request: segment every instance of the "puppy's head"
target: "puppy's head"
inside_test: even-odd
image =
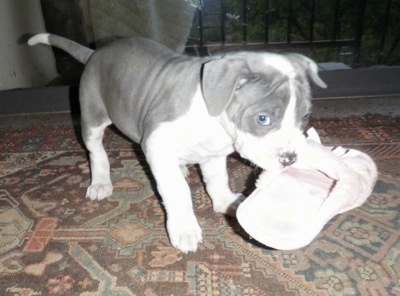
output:
[[[204,98],[210,115],[219,117],[226,130],[233,138],[236,151],[242,156],[264,169],[271,170],[279,169],[292,164],[296,161],[298,148],[306,143],[303,133],[311,111],[311,95],[309,78],[320,87],[326,87],[325,83],[319,78],[316,64],[311,60],[301,55],[295,54],[288,55],[248,53],[241,53],[226,56],[206,63],[203,68],[202,86]]]

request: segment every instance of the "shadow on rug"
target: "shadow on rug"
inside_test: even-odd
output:
[[[324,144],[345,146],[358,149],[371,155],[379,167],[379,179],[373,193],[363,206],[333,218],[309,246],[293,251],[277,251],[259,245],[242,231],[236,220],[213,213],[211,203],[205,192],[196,166],[191,166],[188,179],[193,193],[195,211],[203,230],[203,243],[196,253],[182,254],[170,246],[165,227],[165,214],[157,196],[142,154],[125,139],[110,129],[106,133],[105,143],[111,162],[114,193],[108,200],[90,202],[84,198],[90,175],[86,153],[79,141],[79,124],[73,125],[68,113],[25,117],[0,117],[0,295],[251,295],[400,295],[400,270],[400,118],[377,116],[354,117],[343,119],[314,120],[310,123],[318,130]],[[251,190],[258,172],[235,155],[227,160],[233,191]]]

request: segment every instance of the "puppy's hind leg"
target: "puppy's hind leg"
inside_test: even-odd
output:
[[[106,128],[111,122],[109,120],[96,127],[86,127],[83,123],[82,129],[82,133],[85,144],[89,152],[90,160],[91,180],[91,184],[87,190],[86,197],[92,200],[100,200],[111,195],[113,189],[110,177],[110,166],[107,154],[102,143],[104,132]]]

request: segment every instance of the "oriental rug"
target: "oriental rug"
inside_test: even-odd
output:
[[[92,202],[85,199],[85,192],[90,180],[87,154],[81,141],[78,121],[71,119],[71,114],[50,114],[46,115],[11,116],[0,117],[0,295],[196,295],[379,295],[400,295],[400,118],[380,115],[312,120],[311,125],[316,128],[325,144],[340,145],[361,150],[371,155],[378,165],[379,178],[373,193],[363,206],[335,217],[328,223],[313,242],[302,249],[291,251],[274,250],[259,244],[244,233],[235,219],[213,213],[211,202],[205,192],[198,168],[190,165],[188,179],[193,195],[195,211],[203,230],[203,242],[196,253],[183,254],[171,247],[165,228],[165,214],[152,177],[141,150],[113,129],[106,130],[105,145],[110,158],[114,190],[113,196],[105,200]],[[227,159],[231,184],[233,191],[252,191],[258,170],[233,154]]]

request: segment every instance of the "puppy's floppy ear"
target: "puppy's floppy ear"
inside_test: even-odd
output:
[[[229,104],[236,90],[241,88],[248,82],[250,75],[250,71],[246,62],[242,59],[230,58],[226,58],[222,57],[222,58],[210,60],[203,64],[201,82],[203,95],[208,111],[211,116],[217,116],[222,113]]]
[[[318,72],[318,67],[316,63],[314,61],[304,55],[292,53],[286,55],[289,59],[302,68],[315,84],[322,88],[326,88],[327,86],[323,80],[319,77]]]

